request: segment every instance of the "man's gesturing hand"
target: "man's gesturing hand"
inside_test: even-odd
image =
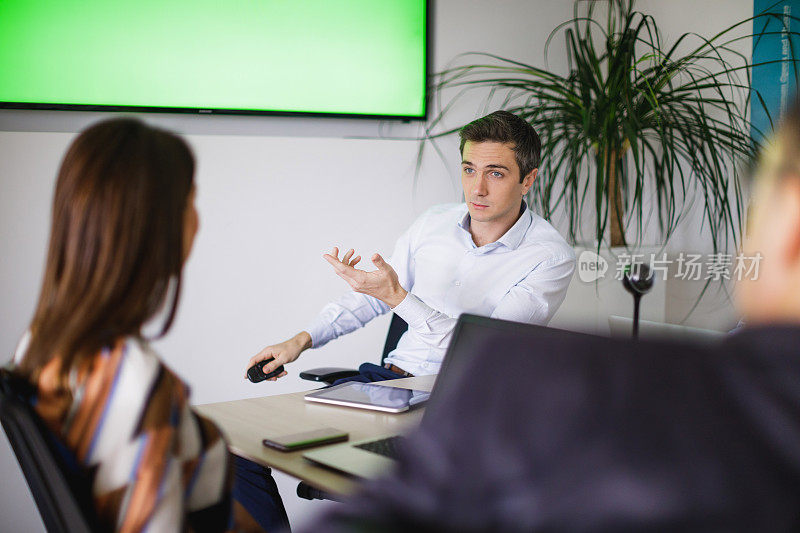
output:
[[[387,264],[379,254],[374,254],[371,258],[372,263],[377,267],[376,271],[368,272],[354,268],[361,259],[360,255],[353,258],[354,250],[349,250],[340,261],[338,257],[339,249],[335,246],[331,253],[322,255],[333,267],[337,274],[349,284],[355,291],[375,297],[393,308],[399,304],[405,299],[407,292],[401,287],[397,274],[388,263]]]
[[[310,335],[304,331],[284,342],[266,347],[250,359],[247,367],[248,369],[257,363],[265,359],[274,358],[262,368],[263,372],[267,374],[275,370],[281,365],[295,361],[304,350],[311,347],[312,341]],[[270,381],[274,381],[278,378],[287,375],[286,370],[277,376],[269,379]]]

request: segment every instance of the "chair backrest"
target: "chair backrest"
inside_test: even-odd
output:
[[[401,337],[408,329],[408,324],[401,318],[397,315],[393,313],[392,318],[385,342],[381,359],[381,366],[383,366],[384,361],[389,353],[395,349]]]
[[[96,530],[88,480],[80,471],[70,468],[64,455],[66,448],[59,450],[55,439],[31,406],[32,388],[26,381],[5,370],[0,370],[0,420],[26,479],[46,528],[48,532],[87,533]]]

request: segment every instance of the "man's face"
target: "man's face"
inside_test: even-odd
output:
[[[476,143],[466,141],[462,154],[462,168],[461,177],[465,200],[472,220],[483,223],[499,222],[512,224],[518,217],[521,199],[528,191],[536,178],[537,170],[535,169],[520,182],[520,171],[515,158],[512,144],[487,141]]]

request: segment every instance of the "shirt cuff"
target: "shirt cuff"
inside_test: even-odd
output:
[[[312,342],[311,348],[317,348],[326,344],[334,338],[333,329],[329,323],[316,319],[304,329],[310,334]]]
[[[418,328],[424,324],[426,324],[428,319],[434,310],[413,294],[408,292],[406,296],[401,303],[394,307],[392,311],[408,323],[410,328]]]

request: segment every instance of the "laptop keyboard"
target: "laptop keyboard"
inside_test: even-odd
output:
[[[354,445],[354,447],[361,449],[384,456],[391,459],[397,459],[397,449],[403,438],[399,436],[394,436],[386,438],[367,442],[358,445]]]

